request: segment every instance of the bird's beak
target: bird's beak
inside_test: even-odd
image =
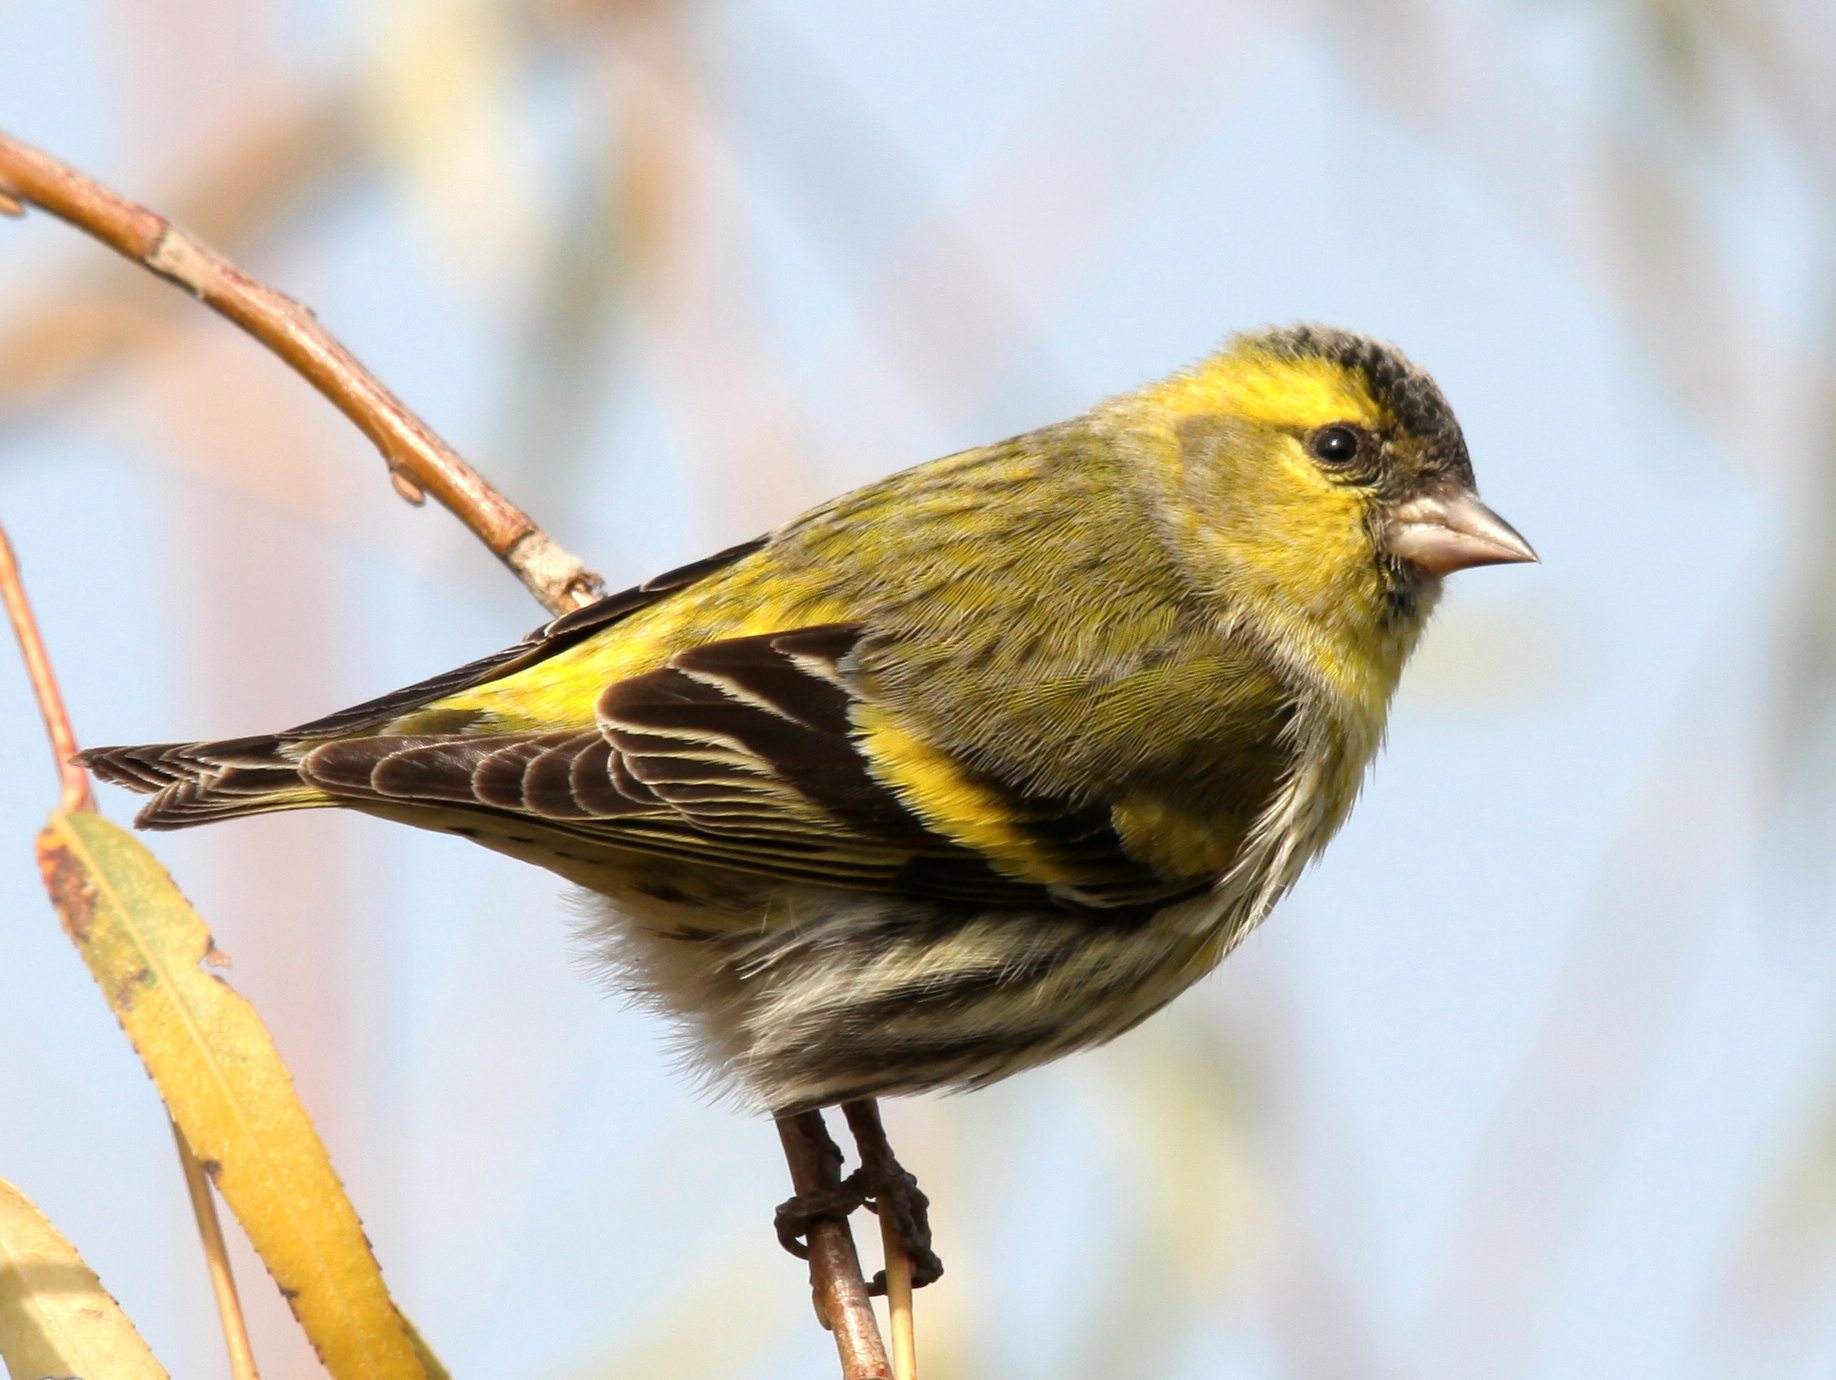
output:
[[[1468,490],[1449,488],[1430,493],[1398,506],[1387,518],[1384,537],[1389,552],[1436,577],[1476,566],[1539,561],[1536,552],[1519,533]]]

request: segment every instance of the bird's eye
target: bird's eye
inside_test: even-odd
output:
[[[1344,465],[1357,458],[1361,449],[1361,434],[1356,428],[1342,424],[1324,426],[1313,433],[1308,442],[1308,449],[1315,458],[1323,463],[1334,465]]]

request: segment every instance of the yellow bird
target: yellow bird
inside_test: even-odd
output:
[[[1379,742],[1399,674],[1450,571],[1536,558],[1525,540],[1478,500],[1462,430],[1435,383],[1392,348],[1337,329],[1301,326],[1238,337],[1209,359],[1067,422],[915,467],[836,499],[761,537],[554,620],[508,650],[294,730],[226,741],[90,750],[80,759],[104,778],[153,795],[138,823],[165,829],[269,811],[334,805],[455,834],[553,870],[604,899],[598,936],[628,987],[681,1021],[709,1074],[777,1115],[886,1094],[982,1084],[1125,1032],[1208,972],[1290,887],[1344,821]]]

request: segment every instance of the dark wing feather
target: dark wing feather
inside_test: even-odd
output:
[[[858,701],[845,668],[860,633],[853,627],[833,626],[725,640],[684,651],[656,670],[615,683],[601,695],[598,730],[496,735],[462,734],[337,739],[311,748],[299,765],[305,781],[341,797],[450,808],[455,805],[517,816],[574,839],[756,873],[997,906],[1077,904],[1114,913],[1163,902],[1195,888],[1160,876],[1125,852],[1104,809],[1010,793],[1015,818],[1083,880],[1074,897],[996,869],[978,853],[932,830],[874,775],[855,738],[851,710]]]

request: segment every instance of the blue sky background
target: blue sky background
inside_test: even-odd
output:
[[[330,112],[318,151],[244,169],[254,228],[219,194],[190,219],[319,315],[426,418],[618,587],[747,535],[888,469],[1062,417],[1261,323],[1320,318],[1394,339],[1434,372],[1461,413],[1485,495],[1539,546],[1545,565],[1460,575],[1398,697],[1389,745],[1343,838],[1221,972],[1132,1037],[974,1097],[891,1104],[894,1138],[931,1190],[949,1276],[919,1301],[927,1375],[1812,1377],[1836,1368],[1836,969],[1830,962],[1832,795],[1832,206],[1830,21],[1805,7],[1510,3],[845,5],[339,4],[18,1],[0,10],[0,125],[168,210],[204,169],[307,111]],[[292,1062],[401,1301],[457,1375],[817,1375],[833,1363],[767,1223],[785,1188],[771,1128],[706,1105],[671,1074],[663,1030],[593,990],[556,882],[454,841],[315,812],[156,840]],[[85,741],[232,735],[299,721],[513,641],[541,614],[445,514],[402,506],[363,440],[258,347],[44,217],[0,224],[0,503]],[[222,1374],[220,1345],[158,1102],[43,901],[29,845],[54,793],[22,676],[0,673],[0,840],[1,1168],[77,1242],[176,1375]],[[244,1264],[264,1374],[315,1373],[257,1264]],[[59,348],[145,313],[145,329],[96,367],[61,373]],[[98,313],[61,328],[49,308],[77,300]]]

